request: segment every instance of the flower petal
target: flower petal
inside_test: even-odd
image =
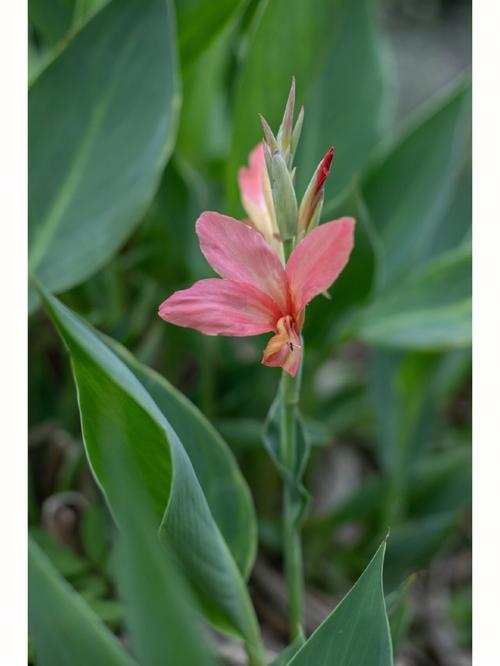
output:
[[[337,220],[326,223],[316,228],[301,241],[291,254],[286,267],[286,273],[292,298],[296,318],[308,302],[317,295],[328,289],[338,276],[348,261],[354,242],[354,231],[355,219],[348,217],[344,217]]]
[[[222,278],[248,283],[265,293],[278,305],[283,314],[286,314],[288,302],[288,291],[284,268],[276,253],[257,231],[247,225],[232,218],[215,212],[204,212],[197,221],[196,230],[199,237],[201,250],[212,267]]]
[[[249,217],[252,224],[278,252],[280,244],[276,237],[278,232],[270,183],[265,161],[263,144],[259,143],[251,152],[249,158],[249,167],[241,167],[238,172],[238,180],[242,204]]]
[[[192,287],[176,292],[159,306],[159,316],[166,321],[180,326],[193,328],[209,335],[246,336],[257,335],[274,329],[281,314],[275,303],[266,295],[251,285],[229,280],[211,278],[196,282]]]
[[[300,337],[297,332],[291,316],[287,316],[280,319],[277,324],[277,333],[268,342],[263,354],[262,364],[272,367],[281,367],[293,377],[295,376],[300,365],[302,350]]]

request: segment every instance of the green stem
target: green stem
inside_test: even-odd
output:
[[[283,552],[288,596],[290,637],[292,641],[303,635],[303,578],[302,553],[300,531],[296,521],[292,491],[286,482],[283,491]],[[295,380],[283,371],[281,386],[281,459],[286,468],[292,472],[295,466],[296,437],[295,416],[295,411],[298,401],[300,386],[300,370]]]
[[[260,646],[257,647],[246,643],[245,646],[249,664],[251,666],[266,666],[266,661],[264,656],[262,647]]]

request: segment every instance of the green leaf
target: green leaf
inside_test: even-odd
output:
[[[183,68],[187,67],[210,45],[213,40],[227,25],[243,5],[243,0],[219,0],[215,3],[210,0],[178,0],[176,4],[180,58]]]
[[[37,666],[66,666],[70,664],[77,666],[133,666],[134,662],[119,646],[117,639],[110,633],[79,595],[57,572],[35,542],[30,539],[28,556],[29,594],[29,632],[35,648]]]
[[[255,559],[257,531],[255,514],[250,492],[231,451],[226,443],[206,418],[181,392],[176,389],[163,377],[151,369],[137,361],[123,346],[110,339],[106,339],[107,344],[127,365],[146,389],[171,425],[180,439],[188,455],[206,498],[212,514],[242,573],[246,578],[249,574]]]
[[[42,529],[34,527],[30,529],[30,537],[46,555],[60,574],[66,578],[73,580],[87,573],[91,567],[90,563],[76,554],[66,546],[55,540],[49,533]]]
[[[468,346],[471,342],[471,247],[468,245],[441,256],[424,268],[400,280],[392,288],[388,288],[363,312],[357,327],[358,334],[365,342],[382,347],[426,350],[445,349]]]
[[[264,445],[283,480],[291,488],[294,506],[295,521],[299,524],[309,503],[310,495],[302,483],[303,476],[310,452],[310,443],[299,410],[295,407],[295,451],[293,457],[295,463],[293,469],[289,468],[283,460],[280,450],[281,432],[281,419],[282,397],[280,388],[272,404],[265,422],[262,437]]]
[[[398,586],[404,578],[419,568],[426,566],[456,529],[459,521],[459,514],[455,511],[429,515],[415,520],[408,520],[403,524],[391,530],[391,539],[387,554],[385,572],[386,585],[390,591]]]
[[[269,666],[286,666],[290,660],[302,646],[305,642],[304,638],[301,636],[296,638],[292,643],[282,650],[278,656]]]
[[[29,0],[28,5],[28,16],[31,24],[45,43],[49,45],[53,45],[63,38],[70,28],[72,23],[75,0]]]
[[[51,290],[62,291],[83,281],[104,265],[128,237],[151,200],[172,146],[179,102],[175,40],[172,11],[168,0],[114,0],[85,25],[62,52],[44,69],[31,88],[29,98],[29,240],[30,268]]]
[[[349,185],[355,175],[363,169],[373,148],[387,130],[391,119],[392,75],[386,45],[375,15],[375,9],[371,0],[360,0],[345,3],[345,9],[340,13],[340,23],[337,36],[333,38],[323,69],[307,99],[304,124],[297,162],[298,193],[303,192],[320,160],[330,146],[335,146],[333,171],[326,185],[326,202],[330,201]]]
[[[231,50],[234,46],[235,29],[231,28],[220,35],[213,43],[183,75],[183,104],[176,150],[186,160],[197,169],[206,169],[208,162],[218,158],[224,158],[228,148],[228,128],[230,121],[227,105],[227,78],[230,65]]]
[[[257,10],[249,31],[249,40],[235,88],[233,135],[227,170],[226,191],[231,208],[237,207],[238,198],[236,176],[238,168],[247,163],[249,151],[262,139],[262,132],[258,116],[261,112],[275,130],[280,123],[292,79],[295,75],[297,85],[298,103],[304,99],[308,86],[320,72],[333,31],[337,28],[337,9],[341,2],[328,0],[268,0],[261,3]]]
[[[380,273],[380,288],[391,284],[410,269],[426,262],[429,245],[449,203],[464,162],[470,139],[470,83],[465,79],[451,93],[418,118],[405,133],[393,140],[391,145],[385,148],[364,179],[362,186],[364,197],[374,225],[380,234],[383,245],[383,262]]]
[[[383,542],[368,566],[348,594],[313,634],[290,662],[290,666],[369,666],[391,666],[393,662],[392,649],[383,591],[382,571],[386,544]]]
[[[215,522],[192,465],[177,435],[151,397],[133,374],[87,325],[54,297],[38,286],[44,305],[70,352],[78,395],[84,443],[91,468],[114,513],[114,502],[110,491],[110,458],[119,457],[124,449],[131,457],[153,508],[162,538],[169,538],[186,576],[195,590],[204,613],[215,626],[244,638],[251,649],[258,651],[260,644],[259,632],[251,602],[242,578],[226,544]]]
[[[110,482],[120,529],[116,551],[114,573],[116,577],[119,592],[124,601],[124,609],[133,647],[141,666],[189,666],[193,665],[210,666],[216,664],[200,636],[200,628],[194,613],[196,605],[173,557],[173,550],[169,544],[161,544],[157,537],[157,527],[153,510],[130,457],[124,449],[119,457],[110,459]]]

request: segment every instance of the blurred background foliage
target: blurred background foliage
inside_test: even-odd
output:
[[[70,307],[185,394],[216,427],[234,453],[251,490],[258,514],[259,554],[251,585],[260,620],[278,643],[283,634],[279,545],[280,482],[260,442],[263,422],[278,385],[279,373],[259,365],[263,339],[210,338],[160,322],[155,311],[167,294],[211,273],[198,248],[193,222],[204,209],[217,210],[244,219],[236,183],[237,171],[261,136],[259,111],[276,127],[294,74],[300,103],[305,105],[304,133],[296,160],[299,195],[328,147],[335,145],[334,169],[327,186],[323,221],[351,213],[358,219],[355,251],[328,299],[317,299],[307,312],[302,407],[313,448],[306,481],[314,499],[305,524],[304,540],[308,590],[308,628],[312,629],[361,572],[389,527],[385,578],[392,634],[400,664],[457,666],[470,663],[470,598],[471,392],[470,383],[471,215],[470,2],[455,0],[222,0],[179,0],[174,6],[155,0],[29,0],[30,157],[30,269]],[[29,325],[29,510],[30,531],[39,548],[108,626],[118,634],[125,618],[110,566],[111,519],[85,462],[75,392],[66,353],[33,292]]]

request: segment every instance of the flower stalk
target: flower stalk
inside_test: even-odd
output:
[[[314,173],[299,206],[296,194],[294,158],[302,128],[304,112],[302,107],[294,124],[295,85],[293,81],[280,128],[275,136],[266,120],[261,116],[264,140],[250,152],[249,165],[239,168],[238,179],[244,208],[249,218],[243,223],[216,212],[204,211],[195,223],[201,250],[208,262],[220,277],[200,280],[190,287],[170,295],[159,307],[159,317],[170,323],[195,329],[207,335],[248,336],[273,332],[263,352],[262,364],[283,370],[278,396],[270,411],[274,430],[270,452],[284,478],[283,501],[283,555],[289,605],[290,637],[294,640],[303,636],[303,608],[304,586],[300,525],[305,493],[301,483],[307,448],[300,427],[298,408],[303,351],[302,332],[307,304],[331,286],[346,265],[354,243],[354,218],[345,217],[318,225],[324,200],[324,188],[335,152],[330,147]],[[262,664],[259,645],[255,651],[251,642],[247,646],[250,663],[254,666]]]
[[[303,610],[304,584],[300,527],[296,518],[295,502],[290,485],[285,483],[283,489],[283,548],[284,564],[288,601],[290,638],[292,641],[303,636]],[[282,461],[288,470],[294,470],[296,463],[296,423],[295,412],[299,401],[301,370],[294,378],[283,371],[280,388],[281,396],[281,425],[280,452]]]

